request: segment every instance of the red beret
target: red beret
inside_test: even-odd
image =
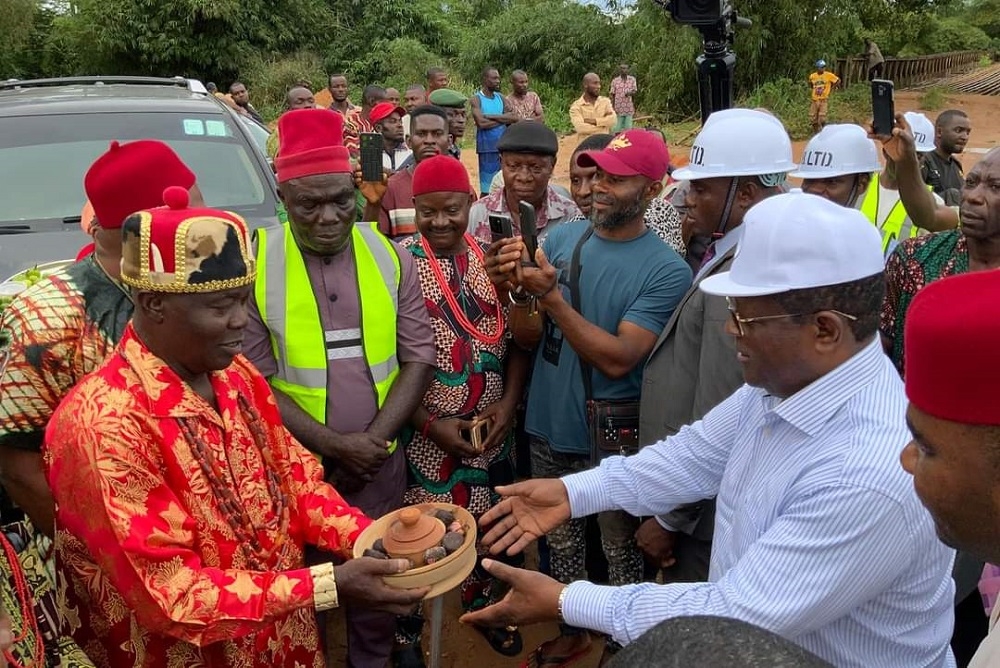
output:
[[[1000,347],[997,342],[1000,331],[1000,314],[995,307],[1000,299],[1000,270],[968,273],[935,281],[918,292],[906,314],[904,337],[905,381],[907,396],[916,408],[936,418],[972,425],[1000,425]]]
[[[204,293],[221,291],[252,284],[257,276],[248,227],[244,220],[234,213],[208,208],[189,208],[189,197],[186,189],[167,188],[160,196],[166,206],[141,211],[129,217],[124,223],[121,276],[123,283],[140,289],[168,293]]]
[[[329,109],[316,108],[287,111],[278,120],[279,149],[275,162],[278,183],[294,179],[318,174],[341,173],[353,173],[349,153],[343,142],[344,120],[342,115]]]
[[[394,105],[390,102],[381,102],[373,106],[369,114],[369,120],[374,124],[378,123],[392,115],[394,113],[398,113],[402,118],[407,112],[403,107]]]
[[[471,187],[467,171],[462,163],[451,156],[442,154],[425,159],[418,164],[414,170],[412,181],[412,193],[413,197],[433,192],[452,192],[471,193]]]
[[[103,229],[120,229],[126,217],[137,211],[162,205],[163,190],[174,185],[188,190],[195,184],[196,176],[167,144],[153,140],[140,140],[124,144],[112,142],[108,151],[102,155],[91,165],[84,178],[84,188],[98,222]]]

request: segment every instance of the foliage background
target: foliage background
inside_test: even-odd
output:
[[[367,82],[400,87],[422,81],[427,66],[442,65],[451,72],[453,85],[471,94],[485,65],[494,65],[505,75],[515,68],[525,69],[546,105],[548,123],[557,129],[568,129],[567,106],[578,95],[581,75],[594,70],[607,80],[619,62],[630,62],[642,88],[637,100],[642,112],[664,120],[684,120],[697,113],[697,85],[693,60],[702,48],[698,32],[676,24],[654,0],[606,0],[604,9],[571,0],[181,0],[0,0],[0,79],[89,74],[183,75],[217,82],[222,89],[237,78],[248,84],[255,104],[272,118],[280,112],[286,88],[303,78],[322,88],[330,72],[346,72],[355,94]],[[816,59],[860,54],[864,36],[874,37],[885,55],[911,55],[969,49],[1000,50],[1000,0],[733,0],[738,12],[754,21],[752,27],[740,29],[735,40],[737,97],[749,105],[770,107],[794,127],[803,120],[804,78]]]

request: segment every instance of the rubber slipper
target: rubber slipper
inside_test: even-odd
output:
[[[505,628],[486,627],[475,625],[473,627],[483,636],[494,650],[504,656],[513,657],[519,655],[523,648],[523,641],[518,629],[514,626],[509,626]]]
[[[521,664],[520,668],[569,668],[578,660],[589,654],[593,647],[592,643],[574,653],[567,655],[544,655],[543,649],[550,641],[546,641],[534,649],[526,660]]]

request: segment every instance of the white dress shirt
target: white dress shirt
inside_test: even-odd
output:
[[[698,422],[632,457],[608,457],[598,468],[564,478],[574,518],[618,508],[636,516],[660,515],[681,504],[717,496],[718,506],[708,583],[642,584],[608,588],[580,581],[569,585],[562,608],[567,624],[610,633],[619,642],[628,643],[665,618],[688,615],[715,615],[740,619],[778,633],[842,668],[942,668],[956,665],[949,647],[953,624],[952,551],[937,540],[932,520],[914,493],[910,476],[901,469],[899,453],[911,437],[905,424],[906,401],[901,380],[876,339],[848,361],[784,401],[746,384]]]

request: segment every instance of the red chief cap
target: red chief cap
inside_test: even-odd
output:
[[[1000,312],[994,307],[1000,299],[1000,270],[968,273],[935,281],[918,292],[906,313],[904,336],[905,382],[907,397],[916,408],[936,418],[971,425],[1000,425],[1000,348],[997,344],[997,336],[1000,331]]]
[[[579,154],[576,159],[578,166],[587,168],[595,166],[610,174],[627,177],[641,175],[655,181],[661,181],[667,173],[670,163],[669,151],[663,139],[655,133],[641,129],[631,129],[618,134],[602,151],[585,151]]]
[[[275,163],[278,183],[298,178],[320,174],[339,173],[352,173],[349,153],[343,141],[344,119],[342,115],[329,109],[315,108],[294,110],[285,113],[278,119],[279,148]]]
[[[128,216],[137,211],[161,205],[164,189],[175,186],[188,190],[195,184],[196,176],[167,144],[153,140],[139,140],[123,144],[112,142],[109,149],[92,164],[84,178],[84,188],[100,227],[106,229],[119,229]]]
[[[378,123],[392,115],[394,113],[398,113],[402,118],[407,112],[403,107],[394,105],[390,102],[381,102],[372,107],[369,114],[369,120],[374,124]]]
[[[436,155],[420,162],[414,170],[412,181],[412,193],[413,197],[435,192],[451,192],[470,193],[471,187],[468,172],[460,161],[449,155]]]
[[[123,282],[138,289],[164,293],[205,293],[222,291],[252,284],[256,276],[255,261],[247,225],[241,217],[234,213],[208,208],[189,208],[189,194],[184,188],[172,187],[161,193],[161,200],[166,206],[139,211],[125,220],[122,232],[123,238],[121,276]]]

